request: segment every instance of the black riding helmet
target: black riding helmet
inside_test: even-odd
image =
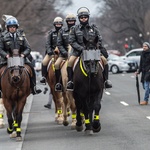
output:
[[[80,22],[80,24],[84,25],[88,24],[90,13],[89,9],[85,7],[80,7],[77,12],[78,17]],[[81,17],[87,17],[88,18],[86,22],[82,22],[82,20],[80,20]]]

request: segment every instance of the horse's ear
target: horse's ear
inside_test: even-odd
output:
[[[19,56],[19,49],[13,49],[13,50],[12,53],[13,51],[13,56]]]
[[[54,51],[55,54],[58,55],[59,55],[60,52],[57,46]]]

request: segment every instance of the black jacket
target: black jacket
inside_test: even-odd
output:
[[[65,28],[64,28],[60,30],[59,30],[57,42],[58,50],[59,48],[60,54],[61,56],[66,57],[67,55],[66,54],[68,53],[69,41],[69,33],[70,29],[67,27]]]
[[[143,51],[142,52],[140,60],[139,71],[139,73],[142,72],[141,81],[142,82],[144,82],[146,73],[148,73],[150,70],[150,48],[149,50]]]
[[[73,53],[77,56],[79,56],[83,50],[90,49],[100,49],[101,52],[104,56],[106,59],[108,56],[108,54],[106,50],[102,45],[102,38],[97,27],[95,25],[91,25],[87,24],[86,26],[82,26],[81,24],[77,25],[76,25],[71,28],[69,36],[69,42],[72,47],[74,51]]]
[[[52,30],[48,32],[48,34],[45,47],[46,49],[46,54],[51,55],[55,54],[54,53],[54,51],[57,45],[57,43],[58,31],[54,30]]]
[[[19,49],[19,53],[22,54],[26,55],[25,56],[25,60],[26,58],[29,54],[30,54],[31,50],[30,46],[25,36],[26,35],[23,35],[19,30],[16,32],[16,36],[15,41],[13,38],[10,33],[11,32],[6,31],[2,32],[0,40],[0,52],[1,60],[0,64],[5,64],[7,61],[6,55],[8,54],[10,55],[12,54],[12,50],[15,49]],[[26,60],[25,61],[26,63]]]

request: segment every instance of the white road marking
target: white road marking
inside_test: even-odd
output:
[[[119,102],[125,106],[126,106],[130,105],[126,103],[127,102],[121,101]]]
[[[146,118],[150,120],[150,116],[146,116]]]
[[[105,94],[110,95],[111,95],[111,93],[107,91],[105,91]]]

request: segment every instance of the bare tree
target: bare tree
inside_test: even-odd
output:
[[[2,14],[11,15],[17,18],[19,22],[20,26],[20,28],[23,28],[29,41],[31,45],[32,49],[40,52],[43,54],[44,54],[45,48],[45,35],[47,31],[53,28],[53,22],[54,18],[58,16],[63,17],[63,15],[56,9],[56,5],[62,5],[63,0],[21,0],[23,1],[17,0],[0,0],[1,7],[0,12],[0,16],[4,15]],[[67,6],[72,4],[71,1],[72,0],[66,0],[64,4],[63,3],[63,8],[67,7]],[[4,22],[1,21],[0,23],[4,26]]]
[[[103,14],[99,19],[100,20],[99,22],[101,26],[105,31],[109,30],[109,35],[111,34],[110,40],[114,40],[118,41],[118,39],[124,41],[125,38],[128,38],[130,40],[134,40],[134,45],[139,44],[136,46],[140,46],[141,45],[143,41],[149,40],[148,37],[149,36],[148,34],[150,31],[150,25],[149,27],[150,19],[150,10],[149,12],[150,1],[148,0],[106,0],[104,1],[104,6],[102,10],[99,11],[104,13]],[[101,0],[95,0],[97,3],[101,2],[103,1]],[[118,44],[118,42],[115,43]],[[140,34],[140,38],[139,36]]]

